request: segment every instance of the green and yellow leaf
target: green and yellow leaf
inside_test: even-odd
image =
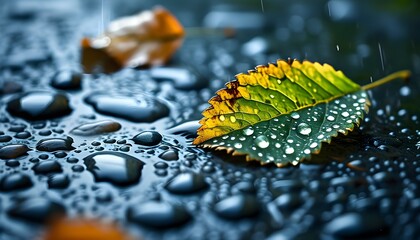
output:
[[[320,152],[322,142],[330,142],[332,137],[336,136],[340,133],[346,134],[363,120],[364,112],[368,110],[369,100],[365,90],[370,86],[362,87],[350,80],[340,71],[336,71],[331,65],[314,63],[307,61],[300,62],[296,60],[288,61],[278,60],[276,64],[270,64],[266,66],[259,66],[245,74],[238,74],[235,80],[226,84],[226,88],[219,90],[214,97],[209,100],[211,106],[202,113],[204,117],[200,122],[201,126],[197,132],[198,136],[193,142],[199,146],[227,150],[235,155],[246,155],[247,160],[259,160],[262,164],[273,163],[279,166],[298,163],[304,159],[309,159],[312,153]]]

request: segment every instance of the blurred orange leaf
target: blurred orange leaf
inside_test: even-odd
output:
[[[147,67],[161,65],[166,63],[180,46],[184,35],[184,31],[183,27],[173,15],[167,10],[162,7],[156,7],[152,10],[144,11],[136,15],[125,17],[112,21],[109,25],[103,36],[92,39],[84,38],[81,43],[82,47],[82,64],[87,72],[101,71],[104,72],[113,72],[124,66],[131,67]]]

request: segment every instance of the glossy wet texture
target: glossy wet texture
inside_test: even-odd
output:
[[[65,215],[72,219],[93,218],[116,223],[124,231],[139,239],[415,239],[419,236],[420,182],[420,111],[418,107],[420,63],[418,8],[388,0],[377,4],[370,1],[263,1],[263,10],[260,1],[180,1],[163,2],[187,26],[226,27],[225,31],[214,30],[188,34],[182,47],[167,66],[152,70],[123,69],[112,74],[81,74],[79,62],[79,41],[82,35],[96,36],[101,15],[100,2],[68,1],[35,7],[30,1],[6,1],[0,9],[0,59],[0,220],[0,239],[34,239],[44,231],[50,219]],[[395,82],[367,92],[373,103],[361,126],[344,138],[341,134],[329,144],[322,143],[321,153],[313,156],[312,161],[326,164],[301,163],[295,166],[280,169],[272,165],[262,167],[241,158],[197,148],[191,144],[208,99],[237,73],[247,71],[257,65],[289,57],[329,63],[363,86],[395,70],[410,69],[414,75],[409,83]],[[146,8],[148,3],[133,1],[119,1],[115,7],[110,0],[103,14],[111,13],[112,17],[127,15]],[[297,125],[295,130],[303,136],[311,136],[315,131],[311,126]],[[276,143],[259,138],[255,144],[265,149]]]

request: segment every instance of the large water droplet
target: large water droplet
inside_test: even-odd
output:
[[[236,149],[241,149],[242,148],[242,144],[240,143],[235,143],[234,146]]]
[[[145,131],[141,132],[135,136],[134,136],[132,140],[137,144],[143,145],[146,146],[152,146],[156,145],[160,143],[162,139],[162,135],[155,131]]]
[[[247,127],[249,128],[245,128],[243,131],[243,133],[247,136],[249,136],[253,134],[254,132],[253,128],[252,127]]]
[[[259,213],[259,204],[257,200],[254,195],[248,194],[238,195],[229,197],[219,202],[215,205],[214,210],[220,217],[227,219],[240,219],[254,216]]]
[[[16,204],[7,210],[8,215],[12,217],[36,223],[44,223],[49,220],[53,217],[58,217],[66,212],[64,207],[59,203],[51,201],[46,198],[37,197],[35,198],[29,198]]]
[[[107,133],[118,131],[121,127],[121,125],[117,122],[109,120],[104,120],[100,121],[90,123],[84,124],[83,124],[73,129],[70,133],[76,135],[85,136],[89,136],[102,134]]]
[[[98,181],[108,181],[118,185],[127,185],[135,183],[139,181],[144,163],[138,159],[131,156],[123,153],[111,152],[101,152],[99,153],[95,153],[88,156],[83,159],[86,166],[89,171],[92,172],[97,182]]]
[[[288,154],[293,154],[294,152],[295,151],[293,147],[288,147],[285,149],[285,153]]]
[[[7,103],[7,111],[16,116],[24,118],[31,121],[36,120],[42,120],[52,118],[60,117],[68,114],[72,111],[69,105],[69,101],[66,95],[60,93],[42,92],[30,92],[18,96],[18,97],[11,100]]]
[[[187,172],[188,173],[183,173],[179,174],[170,180],[168,182],[165,187],[169,191],[176,194],[187,194],[196,192],[201,190],[207,187],[208,185],[204,180],[203,176],[198,174]]]
[[[123,118],[135,122],[152,122],[169,115],[169,108],[163,103],[157,99],[151,96],[141,95],[140,94],[132,97],[116,95],[117,96],[112,96],[108,94],[96,93],[85,98],[86,103],[90,104],[94,107],[96,111],[103,114],[110,115]]]
[[[127,209],[127,218],[131,221],[144,226],[159,228],[165,228],[177,226],[181,225],[187,222],[191,219],[191,216],[182,205],[172,205],[168,203],[162,202],[153,201],[149,201],[144,203],[138,204],[132,206]]]
[[[1,179],[0,184],[0,189],[3,191],[11,191],[27,189],[27,188],[32,187],[33,184],[30,178],[26,174],[18,173],[11,173],[13,174],[6,175]]]
[[[304,123],[300,123],[297,127],[298,132],[302,135],[308,135],[310,134],[312,130],[308,124]]]
[[[291,112],[291,117],[296,120],[300,118],[300,116],[297,112],[293,112],[292,114]]]
[[[328,117],[327,115],[327,120],[330,121],[334,121],[335,119],[335,117],[330,115]]]
[[[0,148],[0,158],[3,159],[12,159],[17,158],[21,156],[26,155],[29,150],[30,150],[26,145],[18,144],[13,144],[11,145],[7,145]]]
[[[79,72],[77,72],[73,70],[63,70],[59,72],[51,79],[51,86],[57,89],[68,90],[76,90],[81,88],[81,82],[83,75]]]
[[[263,148],[263,149],[268,147],[269,145],[269,141],[267,137],[263,135],[261,135],[257,137],[254,141],[257,145],[259,148]]]
[[[42,151],[52,152],[60,150],[64,150],[69,151],[74,149],[74,147],[72,147],[73,139],[69,137],[65,138],[67,139],[57,138],[52,138],[44,139],[39,141],[36,146],[37,150]]]

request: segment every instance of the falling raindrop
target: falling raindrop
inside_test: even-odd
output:
[[[268,138],[263,135],[260,136],[259,136],[255,139],[255,143],[256,143],[258,147],[263,148],[267,148],[269,146],[269,142]]]

